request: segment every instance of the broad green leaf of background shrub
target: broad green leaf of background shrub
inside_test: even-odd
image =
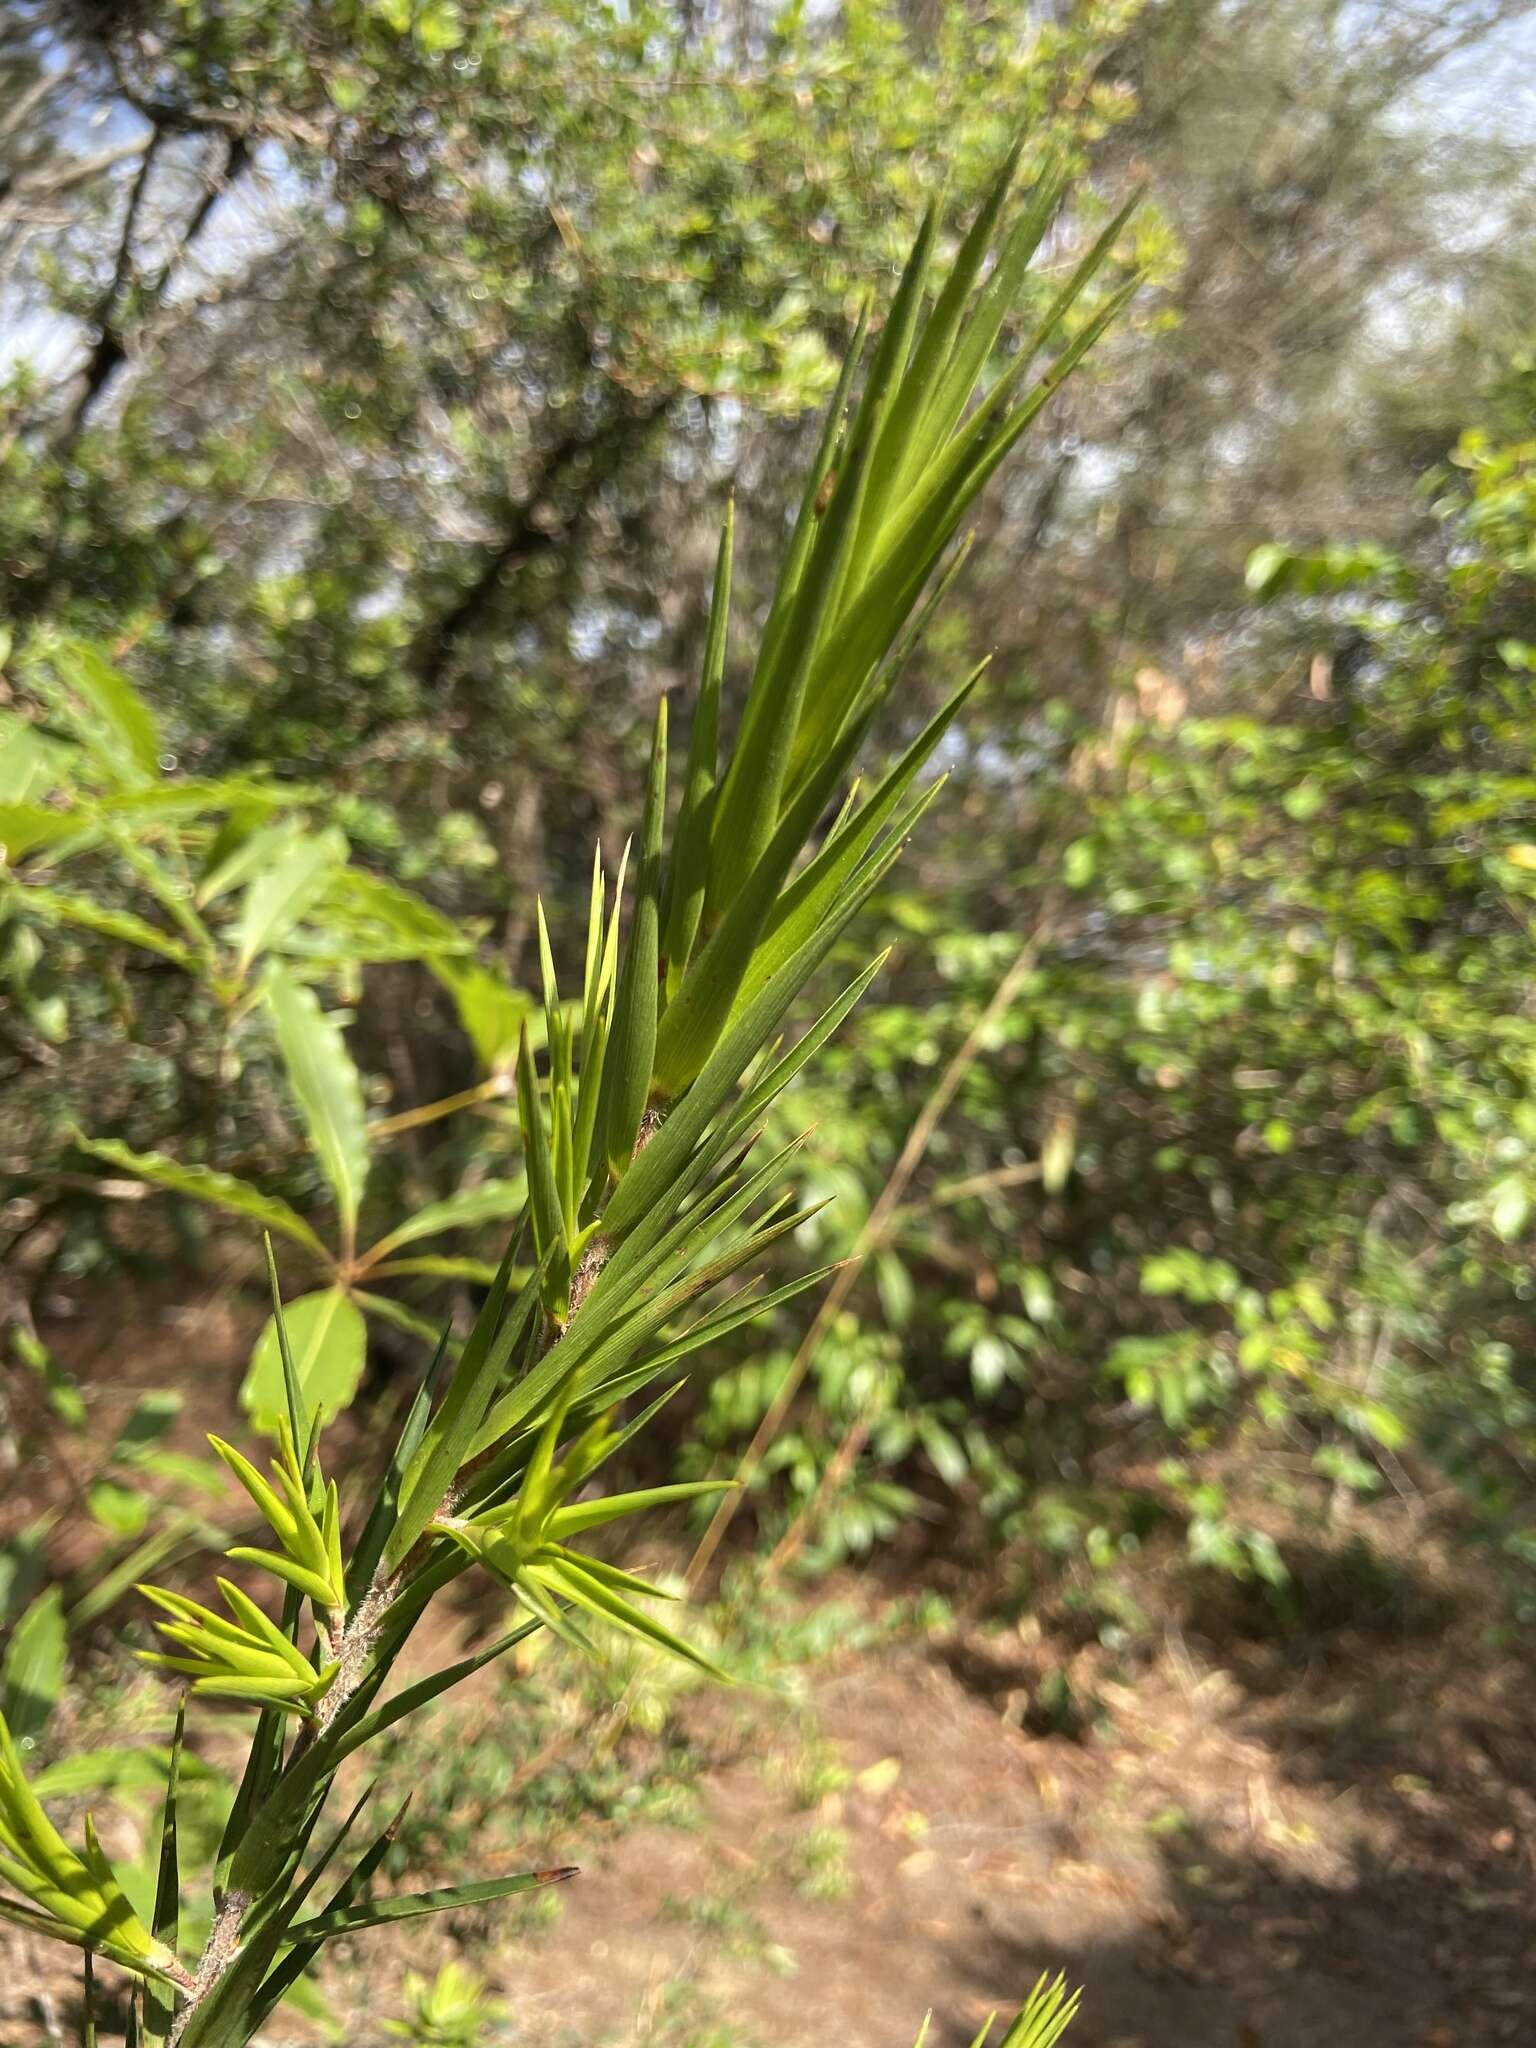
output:
[[[284,1316],[294,1361],[308,1405],[332,1416],[350,1404],[361,1376],[365,1357],[366,1335],[363,1315],[342,1288],[334,1287],[301,1296],[285,1305]],[[274,1320],[269,1317],[254,1348],[249,1369],[239,1395],[257,1428],[272,1433],[285,1412],[283,1371]]]

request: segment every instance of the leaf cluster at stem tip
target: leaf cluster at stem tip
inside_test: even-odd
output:
[[[1048,165],[1008,218],[1020,149],[1013,151],[941,276],[939,210],[931,209],[876,336],[862,319],[810,466],[728,748],[723,742],[735,513],[726,511],[715,570],[702,680],[673,811],[667,704],[658,704],[639,832],[611,878],[595,857],[580,973],[562,989],[553,939],[538,908],[543,1059],[525,1022],[514,1072],[527,1187],[521,1219],[463,1345],[443,1338],[351,1543],[272,1269],[280,1407],[269,1475],[222,1438],[213,1446],[266,1528],[228,1556],[281,1591],[278,1620],[232,1578],[219,1580],[225,1613],[167,1589],[146,1588],[171,1648],[146,1654],[190,1680],[190,1692],[258,1708],[255,1733],[215,1862],[217,1912],[195,1970],[176,1955],[178,1735],[167,1782],[155,1927],[139,1924],[87,1825],[83,1852],[66,1848],[25,1784],[14,1742],[0,1726],[0,1884],[22,1895],[0,1913],[110,1958],[140,1980],[134,2038],[178,2048],[242,2048],[331,1940],[382,1923],[531,1889],[571,1873],[534,1872],[380,1901],[370,1890],[395,1823],[354,1844],[367,1796],[327,1831],[326,1808],[346,1760],[541,1627],[587,1646],[594,1626],[713,1670],[695,1645],[640,1604],[659,1588],[589,1552],[584,1539],[621,1520],[716,1489],[716,1483],[601,1494],[597,1476],[674,1393],[692,1356],[820,1280],[816,1271],[760,1293],[756,1262],[808,1218],[782,1191],[797,1147],[758,1158],[764,1117],[880,972],[878,955],[788,1044],[784,1019],[876,890],[936,791],[922,779],[981,677],[978,665],[926,719],[911,715],[905,667],[950,579],[964,522],[989,479],[1136,287],[1135,276],[1089,294],[1127,224],[1128,204],[1021,321],[1027,271],[1063,203],[1065,178]],[[349,1273],[365,1163],[359,1105],[305,989],[279,973],[272,996],[317,1154],[336,1192]],[[494,1644],[391,1690],[395,1664],[430,1601],[462,1572],[480,1568],[509,1589],[522,1615]],[[1006,2038],[1013,2048],[1048,2048],[1072,2014],[1063,1986],[1041,1987]],[[861,785],[852,779],[878,720],[906,732],[896,757]],[[268,1205],[262,1219],[303,1240],[286,1210]]]

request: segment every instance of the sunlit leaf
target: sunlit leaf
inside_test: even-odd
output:
[[[489,1902],[566,1881],[579,1873],[576,1867],[566,1867],[480,1881],[341,1907],[298,1923],[289,1931],[291,1941],[324,1941],[379,1926]]]
[[[388,1256],[403,1246],[453,1229],[472,1228],[490,1221],[509,1220],[520,1214],[527,1199],[526,1181],[521,1175],[510,1179],[493,1179],[460,1191],[422,1209],[379,1239],[370,1250],[370,1260]]]
[[[519,1034],[534,1007],[529,997],[483,966],[434,952],[427,965],[452,996],[462,1025],[482,1069],[493,1075],[510,1067],[515,1058]]]
[[[284,1318],[297,1371],[308,1407],[333,1415],[350,1405],[365,1363],[366,1331],[363,1315],[342,1288],[335,1287],[298,1297],[284,1305]],[[259,1429],[272,1433],[286,1410],[282,1365],[274,1320],[269,1317],[258,1339],[240,1393],[241,1402]]]
[[[46,667],[35,671],[39,684],[74,728],[83,745],[115,783],[143,783],[159,776],[161,745],[155,718],[128,679],[85,642],[56,639],[45,648]]]
[[[299,831],[267,858],[247,886],[235,932],[237,964],[243,975],[258,956],[279,942],[321,895],[332,872],[346,860],[346,841],[336,830],[311,834]]]
[[[335,1196],[341,1224],[344,1256],[350,1256],[369,1160],[360,1081],[339,1026],[322,1011],[314,993],[275,965],[268,973],[265,991],[288,1076],[311,1140]]]

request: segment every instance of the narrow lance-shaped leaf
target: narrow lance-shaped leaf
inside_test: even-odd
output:
[[[674,995],[686,968],[699,930],[707,891],[709,851],[717,772],[719,708],[728,636],[735,512],[734,498],[728,501],[717,556],[700,692],[690,735],[683,795],[668,870],[668,900],[664,945],[667,992]]]
[[[606,1052],[603,1120],[606,1164],[617,1179],[628,1169],[649,1097],[656,1044],[659,991],[659,927],[663,832],[665,820],[667,752],[667,709],[665,697],[658,704],[642,827],[640,858],[631,922],[615,997],[612,1025]]]
[[[924,638],[968,561],[976,538],[974,529],[953,549],[950,558],[898,638],[871,671],[849,706],[849,717],[856,719],[893,696],[903,669]],[[804,724],[791,763],[790,791],[797,793],[815,770],[817,753],[807,746]],[[857,793],[853,789],[826,838],[836,838],[854,811]]]
[[[526,1181],[521,1177],[487,1180],[428,1205],[378,1239],[365,1254],[370,1264],[390,1256],[401,1247],[444,1232],[477,1226],[486,1222],[511,1220],[520,1214],[527,1198]]]
[[[594,845],[584,964],[582,1001],[583,1041],[589,1035],[595,1020],[600,993],[599,978],[605,931],[605,881],[603,872],[601,845]]]
[[[453,1481],[513,1351],[534,1324],[539,1308],[539,1274],[526,1281],[512,1313],[506,1313],[507,1294],[519,1238],[513,1237],[494,1285],[476,1320],[438,1414],[431,1421],[401,1483],[401,1512],[385,1550],[385,1566],[397,1568],[432,1520]]]
[[[888,431],[902,455],[892,485],[893,492],[900,492],[912,470],[942,442],[950,428],[932,417],[946,383],[945,374],[1015,177],[1024,145],[1022,134],[1008,153],[964,237],[928,318],[924,321],[904,377]],[[1036,204],[1047,181],[1042,179],[1037,187]]]
[[[619,1242],[588,1293],[582,1317],[563,1339],[566,1358],[577,1362],[684,1273],[692,1271],[698,1257],[771,1189],[782,1187],[785,1165],[803,1141],[796,1137],[747,1176],[736,1167],[720,1176],[705,1196],[691,1206],[684,1206],[692,1185],[686,1177],[669,1191],[667,1201],[656,1203],[633,1234]],[[698,1154],[707,1160],[713,1145],[698,1146]],[[696,1162],[690,1173],[701,1172]]]
[[[598,1119],[603,1099],[602,1086],[610,1014],[606,970],[605,886],[600,847],[595,847],[584,962],[580,1067],[576,1085],[576,1104],[572,1138],[573,1160],[591,1176],[597,1163]],[[622,880],[627,860],[621,861],[619,893],[622,897]]]
[[[841,447],[849,395],[862,358],[872,302],[867,294],[862,300],[855,328],[806,481],[789,546],[785,552],[763,636],[755,673],[768,676],[774,673],[781,658],[795,598],[822,521],[827,480]]]
[[[737,999],[779,891],[853,757],[878,705],[870,704],[857,722],[846,727],[825,750],[793,797],[730,907],[696,958],[675,1001],[669,1007],[657,1038],[655,1086],[658,1093],[675,1098],[693,1079],[715,1043]]]
[[[939,202],[930,203],[910,253],[878,343],[849,441],[857,449],[867,433],[871,443],[868,483],[859,510],[857,529],[847,562],[847,574],[859,579],[884,516],[886,497],[893,483],[902,423],[896,405],[922,308],[927,277],[938,228]]]
[[[565,1241],[564,1221],[530,1043],[525,1028],[520,1039],[516,1073],[517,1099],[536,1250],[541,1258],[553,1254],[557,1247],[563,1252]]]
[[[58,1586],[49,1586],[26,1609],[11,1631],[0,1673],[3,1683],[3,1712],[18,1745],[28,1746],[43,1732],[55,1706],[63,1680],[68,1650],[62,1592]]]
[[[1077,1989],[1069,1992],[1063,1974],[1050,1981],[1043,1972],[1023,2006],[999,2044],[999,2048],[1055,2048],[1079,2010],[1081,1994]]]
[[[10,903],[22,906],[47,922],[72,924],[154,953],[190,972],[197,970],[197,956],[194,951],[133,912],[99,904],[94,900],[52,887],[10,885],[3,893]]]
[[[916,447],[931,460],[955,431],[996,347],[1006,319],[1014,309],[1029,264],[1056,215],[1065,192],[1066,180],[1059,168],[1051,166],[1038,177],[1024,213],[1011,232],[1002,253],[973,310],[956,337],[943,374],[926,391],[914,393],[924,402],[913,436]],[[935,308],[935,325],[942,309]]]
[[[247,1908],[241,1919],[239,1942],[209,1989],[191,2009],[179,2038],[186,2048],[241,2048],[251,2037],[251,2021],[262,2006],[261,1990],[281,1949],[290,1924],[346,1840],[374,1787],[368,1785],[302,1878],[298,1873],[321,1809],[318,1801],[290,1839],[288,1852],[274,1882]]]
[[[848,1017],[890,955],[888,950],[879,954],[823,1013],[794,1046],[757,1078],[736,1105],[731,1128],[745,1134]]]
[[[1022,404],[998,426],[993,416],[1017,387],[1031,360],[1103,262],[1140,196],[1135,193],[1101,234],[1038,324],[1034,339],[952,438],[923,462],[901,504],[889,514],[861,587],[854,593],[819,654],[806,696],[806,715],[797,747],[797,759],[805,761],[839,728],[862,689],[862,680],[893,638],[968,509],[1003,458],[1077,362],[1115,317],[1137,281],[1117,293],[1060,355]]]
[[[846,891],[833,916],[803,949],[779,969],[737,1016],[733,1017],[695,1080],[675,1106],[614,1195],[604,1217],[606,1231],[615,1238],[630,1229],[686,1170],[695,1147],[725,1104],[749,1064],[773,1035],[790,1003],[823,960],[877,882],[878,875],[860,876]]]
[[[372,1582],[397,1515],[403,1476],[412,1462],[426,1431],[432,1402],[448,1351],[450,1328],[445,1326],[426,1374],[412,1401],[388,1467],[374,1496],[365,1526],[356,1544],[347,1571],[347,1591],[352,1603],[360,1600]]]
[[[967,504],[987,483],[1020,438],[1080,362],[1117,321],[1125,307],[1141,288],[1145,278],[1137,271],[1115,290],[1051,361],[1032,388],[976,454],[963,482]]]
[[[578,1867],[571,1866],[481,1881],[332,1908],[308,1920],[295,1923],[286,1938],[293,1942],[321,1942],[406,1920],[477,1905],[563,1882],[578,1874]]]
[[[812,934],[859,866],[978,685],[989,662],[982,660],[913,742],[867,802],[836,832],[778,900],[737,1001],[741,1002]]]
[[[309,1435],[309,1414],[301,1382],[294,1362],[285,1320],[278,1272],[270,1235],[266,1235],[264,1241],[272,1320],[281,1364],[286,1410],[292,1443],[296,1447],[306,1446]]]
[[[368,1172],[368,1146],[360,1081],[338,1025],[322,1012],[315,993],[275,966],[267,974],[266,995],[287,1073],[312,1143],[335,1196],[341,1227],[343,1260],[350,1260],[355,1251],[357,1214]]]
[[[153,1933],[174,1951],[179,1928],[180,1896],[179,1857],[177,1822],[180,1772],[185,1732],[185,1697],[178,1706],[165,1789],[156,1894],[152,1925]]]
[[[307,1939],[290,1926],[286,1953],[262,1985],[260,2000],[250,2017],[260,2025],[311,1967],[323,1944],[323,1938]],[[386,1828],[375,1838],[337,1890],[327,1911],[333,1913],[349,1907],[365,1890],[390,1849],[411,1802],[408,1796]]]
[[[654,1594],[655,1589],[593,1559],[564,1553],[536,1568],[538,1580],[555,1592],[602,1621],[697,1668],[718,1681],[729,1682],[729,1674],[686,1639],[659,1622],[623,1594],[620,1585],[641,1586],[646,1593]]]
[[[388,1260],[370,1268],[376,1278],[420,1276],[468,1281],[481,1287],[493,1284],[497,1268],[494,1262],[465,1255],[424,1254],[417,1256]],[[385,1298],[359,1292],[355,1297],[365,1308],[372,1307]],[[425,1333],[430,1340],[432,1332],[430,1323]],[[399,1327],[407,1328],[415,1325],[399,1323]]]
[[[717,919],[742,890],[774,835],[807,683],[852,549],[869,469],[872,445],[868,442],[850,450],[810,556],[786,630],[784,658],[773,674],[756,673],[715,809],[710,858],[710,884],[706,916]]]
[[[237,1791],[221,1837],[215,1867],[215,1879],[222,1889],[228,1875],[230,1863],[255,1816],[262,1811],[283,1763],[285,1716],[277,1707],[267,1706],[259,1714]],[[281,1627],[290,1641],[296,1640],[303,1597],[292,1586],[285,1591]]]
[[[22,1907],[0,1897],[0,1918],[7,1918],[81,1947],[95,1948],[135,1973],[175,1976],[179,1968],[174,1956],[140,1923],[100,1848],[89,1817],[84,1822],[84,1847],[79,1854],[69,1848],[45,1813],[23,1773],[20,1756],[4,1716],[0,1714],[0,1882],[30,1902]]]
[[[807,1221],[820,1204],[780,1217],[730,1245],[728,1250],[645,1302],[611,1334],[603,1335],[600,1325],[583,1348],[581,1341],[593,1326],[577,1316],[566,1338],[537,1362],[497,1404],[498,1434],[509,1431],[540,1411],[562,1383],[577,1388],[610,1375],[622,1361],[696,1295],[708,1289],[790,1231]]]
[[[70,1138],[78,1149],[119,1171],[235,1215],[244,1216],[293,1240],[320,1261],[329,1259],[325,1246],[307,1222],[284,1202],[231,1175],[205,1166],[183,1164],[160,1152],[138,1152],[115,1140],[97,1140],[74,1130]]]
[[[428,1674],[340,1730],[334,1728],[285,1774],[279,1791],[251,1821],[229,1867],[229,1883],[238,1889],[259,1891],[281,1867],[287,1841],[296,1816],[304,1812],[316,1792],[350,1756],[508,1652],[534,1632],[538,1624],[528,1620],[517,1625],[483,1649],[442,1670]]]
[[[1056,333],[1069,310],[1103,264],[1142,196],[1138,190],[1117,212],[1049,306],[1029,343],[961,425],[892,519],[882,539],[882,564],[900,565],[907,574],[914,559],[931,563],[933,535],[949,536],[998,466],[1069,374],[1115,320],[1142,280],[1136,274],[1116,289],[1079,332],[1071,338],[1011,413],[1007,411],[1039,352]]]
[[[151,1791],[163,1796],[171,1752],[163,1745],[95,1750],[63,1759],[35,1773],[31,1781],[34,1792],[41,1799],[79,1798],[82,1794]],[[222,1781],[219,1772],[195,1759],[182,1755],[181,1776],[215,1786]]]

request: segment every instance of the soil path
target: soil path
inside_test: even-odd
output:
[[[994,2008],[1009,2012],[1040,1971],[1062,1969],[1087,1992],[1070,2048],[1481,2048],[1536,2038],[1536,1659],[1489,1646],[1490,1597],[1424,1552],[1397,1559],[1391,1599],[1369,1577],[1307,1629],[1278,1633],[1238,1613],[1174,1627],[1130,1679],[1097,1650],[1055,1649],[1039,1631],[962,1631],[831,1658],[805,1673],[806,1699],[792,1708],[713,1690],[685,1701],[682,1725],[705,1763],[696,1780],[698,1825],[645,1823],[541,1841],[549,1860],[583,1865],[552,1924],[474,1953],[511,2012],[486,2038],[562,2048],[904,2048],[931,2007],[934,2045],[959,2048]],[[135,1321],[155,1338],[95,1389],[103,1423],[143,1385],[183,1385],[190,1400],[174,1441],[229,1412],[258,1313],[167,1303]],[[0,1929],[0,2048],[71,2039],[68,1958]],[[412,1946],[356,1943],[329,1985],[348,2044],[383,2046],[403,1967],[450,1954],[446,1930]],[[1040,1678],[1064,1670],[1084,1714],[1078,1737],[1039,1732]],[[105,1319],[88,1317],[49,1333],[83,1379],[104,1353]],[[25,1468],[12,1479],[6,1512],[17,1520],[62,1494],[59,1473]],[[269,2040],[319,2040],[302,2022],[283,2020]]]

